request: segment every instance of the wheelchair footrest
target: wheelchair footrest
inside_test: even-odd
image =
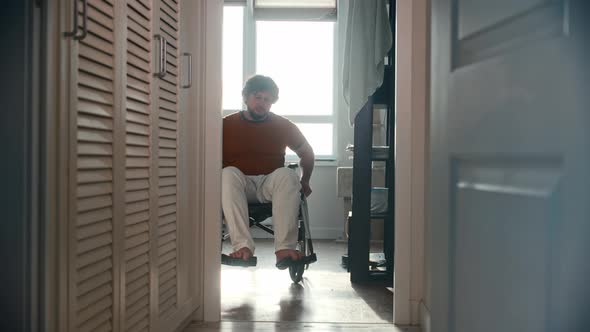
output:
[[[234,258],[224,254],[222,254],[221,257],[221,264],[225,265],[234,266],[241,266],[245,267],[256,266],[257,264],[257,257],[253,256],[248,259],[249,260],[244,260],[240,258]]]
[[[309,264],[313,263],[317,261],[317,257],[315,253],[312,253],[311,255],[303,257],[302,260],[304,264]]]
[[[302,257],[302,258],[296,261],[294,261],[289,257],[286,258],[276,263],[276,265],[275,265],[278,269],[283,270],[289,267],[293,266],[297,266],[309,264],[313,263],[317,261],[317,257],[315,253],[311,254],[312,255]]]

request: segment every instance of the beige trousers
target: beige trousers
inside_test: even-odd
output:
[[[286,249],[296,249],[298,229],[297,220],[300,202],[300,191],[301,187],[299,178],[296,172],[286,167],[278,169],[267,175],[248,176],[243,174],[238,168],[229,166],[222,170],[222,209],[234,252],[246,246],[254,253],[255,245],[249,230],[248,203],[267,203],[272,202],[272,215],[275,245],[275,251]]]

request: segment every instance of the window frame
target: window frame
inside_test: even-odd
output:
[[[337,105],[337,37],[336,12],[336,8],[312,8],[306,15],[307,9],[303,10],[299,8],[295,10],[287,8],[265,8],[262,15],[255,13],[261,11],[261,9],[254,9],[255,0],[224,0],[224,6],[239,6],[244,7],[243,14],[243,65],[242,82],[256,73],[256,62],[257,56],[256,52],[257,40],[256,21],[332,21],[335,23],[333,31],[332,50],[332,110],[331,115],[285,115],[284,117],[297,124],[332,124],[332,154],[330,155],[316,153],[315,158],[316,161],[335,162],[338,158],[337,147],[338,123],[338,119],[336,111]],[[223,109],[222,114],[224,116],[246,109],[242,101],[242,109]],[[287,153],[285,157],[286,162],[293,162],[299,160],[295,154],[291,155]],[[323,10],[325,15],[318,18],[318,13]]]

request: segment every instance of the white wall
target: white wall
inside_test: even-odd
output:
[[[395,275],[394,322],[401,325],[422,323],[426,329],[429,321],[428,308],[422,301],[424,297],[424,246],[426,199],[426,184],[428,128],[428,107],[429,65],[428,0],[401,0],[397,2],[396,63],[396,111],[397,115],[396,132],[396,143],[395,254]]]

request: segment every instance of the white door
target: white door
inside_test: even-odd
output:
[[[496,0],[432,0],[432,59],[430,217],[430,291],[426,298],[430,307],[432,331],[472,332],[511,331],[588,331],[588,319],[590,231],[590,122],[588,81],[589,55],[582,42],[587,36],[588,1]]]

